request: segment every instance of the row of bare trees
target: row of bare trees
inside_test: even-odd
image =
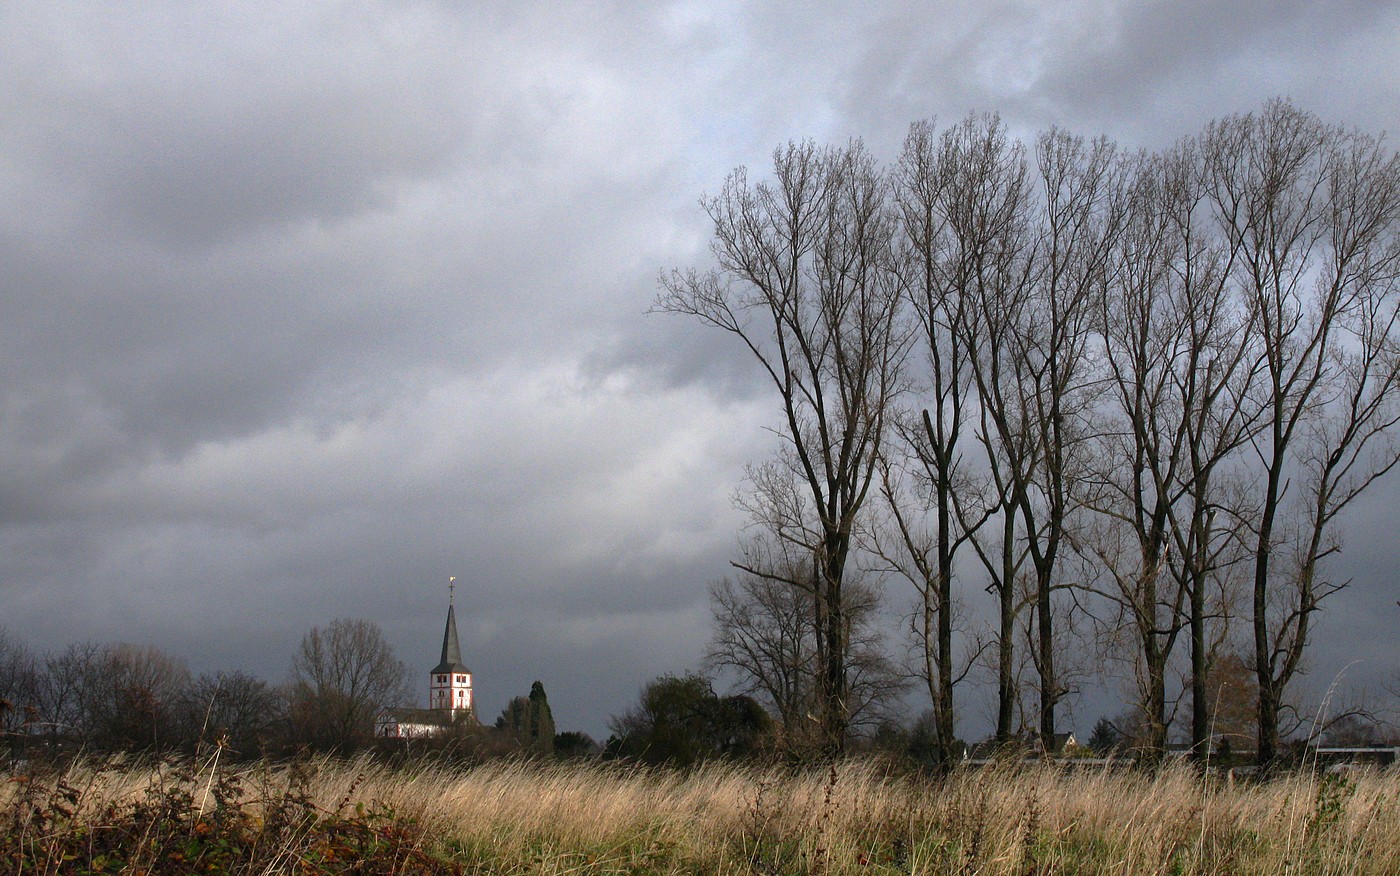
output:
[[[156,647],[125,644],[75,643],[55,652],[36,654],[0,629],[0,730],[11,750],[193,750],[202,743],[216,743],[243,757],[304,748],[346,751],[371,743],[375,716],[382,708],[410,701],[405,665],[396,658],[377,625],[361,620],[340,620],[308,631],[292,660],[290,683],[279,687],[241,671],[219,671],[193,676],[183,661]]]
[[[754,356],[782,405],[781,446],[774,459],[753,467],[745,500],[757,533],[732,582],[718,589],[720,621],[799,607],[803,675],[826,748],[839,749],[862,702],[852,689],[852,670],[869,657],[869,581],[892,576],[913,584],[914,677],[927,689],[940,750],[953,752],[958,685],[981,660],[997,677],[996,737],[1008,741],[1026,724],[1053,745],[1057,706],[1072,689],[1064,655],[1087,638],[1130,670],[1150,756],[1161,756],[1178,702],[1188,703],[1191,743],[1201,757],[1210,749],[1208,673],[1226,648],[1244,652],[1257,689],[1258,758],[1272,763],[1318,607],[1340,588],[1325,562],[1341,548],[1337,520],[1398,459],[1400,162],[1379,138],[1329,125],[1281,100],[1257,112],[1225,118],[1159,152],[1131,152],[1054,129],[1022,145],[995,116],[973,116],[945,130],[915,123],[895,164],[881,169],[858,141],[837,149],[794,143],[775,151],[773,178],[754,181],[740,168],[703,205],[713,223],[715,268],[666,274],[657,308],[693,316],[736,337]],[[717,633],[717,661],[757,679],[783,673],[724,644],[740,628],[730,620]],[[994,595],[993,621],[975,625],[967,612],[981,589]],[[1023,672],[1035,699],[1034,718],[1023,717]],[[770,599],[759,581],[786,589],[797,602]],[[745,591],[745,608],[724,604]]]
[[[87,750],[172,749],[192,746],[202,735],[222,735],[234,750],[256,750],[284,712],[281,695],[261,680],[242,672],[221,672],[192,676],[184,662],[156,647],[125,644],[76,643],[54,652],[37,656],[0,629],[0,724],[10,748],[62,749],[75,746]]]

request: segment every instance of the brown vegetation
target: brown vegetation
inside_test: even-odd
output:
[[[221,872],[716,873],[918,873],[963,874],[1092,873],[1391,873],[1400,871],[1400,772],[1364,772],[1340,777],[1299,773],[1258,784],[1199,778],[1186,767],[1144,772],[1008,766],[960,771],[942,779],[890,774],[875,762],[847,761],[819,771],[712,764],[690,773],[591,763],[494,762],[468,769],[423,763],[395,768],[360,758],[352,761],[319,760],[297,766],[258,764],[225,771],[190,763],[79,763],[59,773],[11,778],[0,793],[0,811],[9,830],[0,843],[0,871],[51,873],[142,869],[154,873],[215,869]]]

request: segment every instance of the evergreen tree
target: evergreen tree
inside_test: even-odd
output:
[[[522,738],[528,723],[528,716],[529,702],[527,697],[518,696],[511,699],[494,724],[498,730],[509,731],[518,738]]]
[[[1121,743],[1121,734],[1109,719],[1105,717],[1098,720],[1094,727],[1088,742],[1088,747],[1100,756],[1108,756]]]
[[[530,749],[544,753],[553,752],[556,728],[542,683],[536,679],[533,683],[528,699],[529,705],[529,727]]]
[[[508,704],[496,721],[496,729],[510,733],[521,747],[530,751],[542,753],[551,753],[554,747],[555,725],[545,691],[541,682],[535,681],[528,696],[515,697]]]

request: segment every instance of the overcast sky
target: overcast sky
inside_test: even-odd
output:
[[[186,659],[194,671],[242,668],[279,682],[303,633],[340,616],[377,620],[424,689],[440,643],[448,576],[456,575],[464,660],[473,668],[484,720],[542,679],[561,727],[599,734],[651,676],[697,667],[709,631],[705,583],[724,573],[743,519],[731,502],[747,462],[768,454],[778,411],[730,340],[677,317],[646,315],[662,268],[705,264],[707,227],[696,200],[739,164],[765,170],[773,147],[790,139],[864,140],[880,159],[892,158],[911,121],[996,109],[1020,137],[1053,124],[1151,149],[1280,94],[1327,119],[1374,132],[1400,132],[1400,4],[1376,2],[975,2],[958,3],[471,3],[3,4],[0,15],[0,624],[40,651],[84,639],[157,644]],[[1397,669],[1394,505],[1400,485],[1392,482],[1347,520],[1345,569],[1355,578],[1320,627],[1312,678],[1368,680]],[[1098,715],[1072,716],[1084,733]]]

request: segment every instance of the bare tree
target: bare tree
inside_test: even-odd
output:
[[[1209,753],[1211,733],[1207,721],[1210,670],[1227,639],[1237,588],[1233,579],[1246,551],[1247,487],[1250,475],[1232,462],[1261,426],[1260,407],[1250,396],[1261,365],[1254,346],[1254,310],[1231,291],[1231,278],[1241,253],[1238,236],[1217,234],[1209,215],[1206,147],[1195,139],[1182,142],[1167,158],[1172,184],[1184,194],[1167,202],[1179,248],[1172,264],[1172,299],[1183,325],[1171,374],[1171,409],[1180,420],[1169,420],[1180,435],[1173,443],[1180,457],[1173,464],[1176,491],[1168,507],[1173,546],[1167,562],[1187,598],[1192,757],[1201,762]]]
[[[756,697],[774,712],[788,737],[804,729],[809,715],[814,714],[817,676],[812,600],[805,592],[779,579],[740,572],[737,581],[727,578],[711,584],[710,596],[715,630],[706,654],[707,669],[733,672],[739,680],[739,691]]]
[[[1206,133],[1210,194],[1223,232],[1241,248],[1233,276],[1249,306],[1262,369],[1253,391],[1261,409],[1261,426],[1251,446],[1258,483],[1252,519],[1253,590],[1252,595],[1253,667],[1258,683],[1258,757],[1267,766],[1277,757],[1285,690],[1301,668],[1313,615],[1321,602],[1344,586],[1326,576],[1322,563],[1341,547],[1334,523],[1346,507],[1400,459],[1392,431],[1400,412],[1400,337],[1397,333],[1397,276],[1400,272],[1400,160],[1375,138],[1330,127],[1283,101],[1273,101],[1261,113],[1231,117],[1212,125]]]
[[[965,676],[970,659],[959,661],[953,650],[954,619],[959,609],[952,596],[957,554],[994,510],[964,459],[975,421],[967,335],[957,328],[968,323],[969,292],[994,256],[995,245],[1005,240],[1006,223],[1014,218],[1016,192],[1010,192],[1010,202],[989,197],[989,188],[1006,181],[1007,155],[1002,128],[994,117],[971,118],[938,139],[930,122],[913,124],[892,177],[897,214],[895,261],[900,287],[918,330],[916,344],[924,366],[913,382],[919,407],[894,421],[913,477],[894,477],[906,467],[887,462],[881,466],[881,491],[888,509],[888,537],[875,530],[872,547],[891,569],[914,586],[919,601],[911,625],[916,642],[918,671],[930,696],[933,736],[938,759],[951,760],[956,748],[954,686]],[[925,508],[932,519],[927,525],[916,517]],[[900,486],[913,479],[912,490]]]
[[[942,633],[951,623],[951,584],[956,550],[968,536],[998,599],[996,666],[998,686],[997,740],[1010,742],[1019,717],[1019,676],[1015,646],[1017,622],[1024,605],[1018,586],[1027,557],[1014,507],[1016,474],[1034,469],[1037,448],[1026,411],[1003,403],[1000,392],[1010,384],[1017,345],[1012,315],[1023,313],[1036,270],[1037,249],[1031,216],[1033,202],[1023,146],[1010,140],[996,116],[972,116],[940,136],[936,158],[928,155],[927,133],[916,127],[906,145],[900,192],[908,244],[901,264],[905,291],[914,301],[931,372],[927,390],[934,402],[928,417],[902,432],[929,478],[938,544],[926,568],[939,640],[935,649],[938,680],[935,698],[944,700],[944,738],[952,731],[945,706],[952,686],[951,642]],[[970,428],[979,452],[976,465],[964,465],[962,440]],[[915,539],[905,539],[911,559],[921,553]],[[963,382],[973,387],[971,412]]]
[[[170,748],[177,740],[175,731],[179,702],[189,684],[190,673],[182,660],[156,647],[121,643],[106,647],[100,677],[102,684],[96,701],[101,718],[99,740],[113,748]]]
[[[181,735],[185,745],[192,747],[201,742],[225,746],[234,756],[251,757],[261,755],[285,721],[286,704],[281,693],[260,679],[241,671],[220,671],[201,675],[189,685],[181,700]]]
[[[1034,618],[1032,655],[1038,680],[1039,708],[1038,732],[1044,746],[1053,747],[1055,706],[1067,691],[1056,668],[1054,592],[1071,584],[1060,579],[1060,560],[1079,501],[1075,493],[1084,465],[1094,395],[1098,389],[1095,358],[1089,344],[1094,322],[1093,295],[1121,220],[1122,205],[1115,200],[1118,165],[1113,147],[1102,139],[1091,143],[1054,129],[1037,139],[1036,156],[1042,192],[1033,218],[1028,205],[1019,219],[1024,229],[1015,259],[990,282],[978,282],[966,327],[982,419],[981,432],[995,489],[1002,503],[1001,562],[987,562],[991,553],[979,545],[978,552],[1001,587],[1010,587],[1024,559],[1033,575]],[[1003,601],[1014,599],[1003,590]]]
[[[867,537],[869,552],[879,560],[881,570],[909,583],[916,594],[907,627],[910,644],[909,674],[922,685],[932,703],[923,724],[934,762],[949,765],[958,754],[954,689],[964,681],[986,648],[980,637],[966,633],[967,616],[961,601],[954,598],[952,558],[971,535],[964,532],[946,542],[917,515],[923,505],[899,485],[905,481],[915,481],[917,489],[926,483],[923,476],[910,476],[897,473],[889,462],[882,464],[881,494],[885,500],[882,521]],[[962,652],[954,651],[954,633],[964,636]],[[950,561],[947,566],[940,565],[942,558]]]
[[[814,604],[805,586],[811,570],[771,565],[771,555],[760,557],[761,551],[750,544],[743,565],[770,569],[762,575],[740,570],[734,579],[723,579],[710,586],[714,631],[706,656],[707,669],[731,672],[738,681],[738,692],[755,697],[778,716],[785,743],[795,751],[805,750],[813,742],[822,742],[812,719],[819,709],[821,667],[816,652],[817,629]],[[895,698],[908,686],[906,681],[886,655],[880,625],[878,591],[861,578],[849,576],[844,590],[849,664],[849,721],[852,728],[872,727],[885,717]]]
[[[812,520],[776,534],[780,539],[800,540],[815,560],[809,587],[818,623],[817,651],[821,664],[820,717],[828,749],[843,748],[850,711],[845,582],[857,521],[868,497],[892,404],[900,389],[900,368],[906,348],[899,319],[899,299],[890,268],[888,188],[862,144],[827,150],[809,144],[791,144],[774,152],[774,180],[751,183],[743,167],[730,174],[719,195],[701,202],[713,223],[712,251],[718,263],[717,271],[674,271],[663,278],[657,310],[691,315],[734,336],[753,354],[782,401],[784,450],[779,456],[804,494]]]
[[[1168,717],[1168,667],[1182,632],[1188,633],[1193,697],[1203,698],[1212,639],[1206,635],[1208,571],[1218,566],[1224,526],[1215,527],[1215,512],[1223,505],[1221,465],[1249,436],[1252,421],[1243,402],[1249,382],[1248,323],[1227,290],[1232,248],[1202,233],[1200,154],[1192,140],[1164,153],[1131,159],[1124,226],[1110,250],[1098,305],[1107,392],[1092,471],[1096,486],[1086,501],[1101,516],[1092,533],[1079,541],[1097,557],[1106,586],[1097,589],[1115,609],[1107,620],[1113,634],[1127,636],[1142,727],[1139,751],[1155,761],[1165,753]],[[1203,747],[1207,734],[1203,725],[1193,728],[1193,742]]]
[[[1169,529],[1177,466],[1182,462],[1180,418],[1173,407],[1172,376],[1178,364],[1184,323],[1169,285],[1180,239],[1172,233],[1177,210],[1171,199],[1183,196],[1181,177],[1161,161],[1139,157],[1129,184],[1127,221],[1108,258],[1100,308],[1109,386],[1109,427],[1103,431],[1094,468],[1102,493],[1090,502],[1105,516],[1096,534],[1089,540],[1111,585],[1100,591],[1116,606],[1115,629],[1129,631],[1138,692],[1137,704],[1142,720],[1142,747],[1155,759],[1164,752],[1166,737],[1166,668],[1180,631],[1185,588],[1170,588],[1171,576],[1163,574],[1171,545]]]
[[[337,619],[323,629],[314,626],[303,639],[292,661],[292,689],[289,707],[294,728],[309,744],[322,749],[346,751],[366,743],[372,736],[374,718],[377,711],[408,698],[408,676],[406,667],[395,655],[377,624],[365,620]]]
[[[63,739],[70,738],[84,744],[92,741],[97,732],[103,688],[102,684],[103,646],[91,641],[69,644],[61,651],[48,653],[43,659],[40,683],[40,723],[51,747],[57,747]]]
[[[14,755],[23,750],[31,734],[39,730],[40,676],[38,663],[29,648],[15,639],[4,629],[0,627],[0,736],[7,737],[9,751]]]

